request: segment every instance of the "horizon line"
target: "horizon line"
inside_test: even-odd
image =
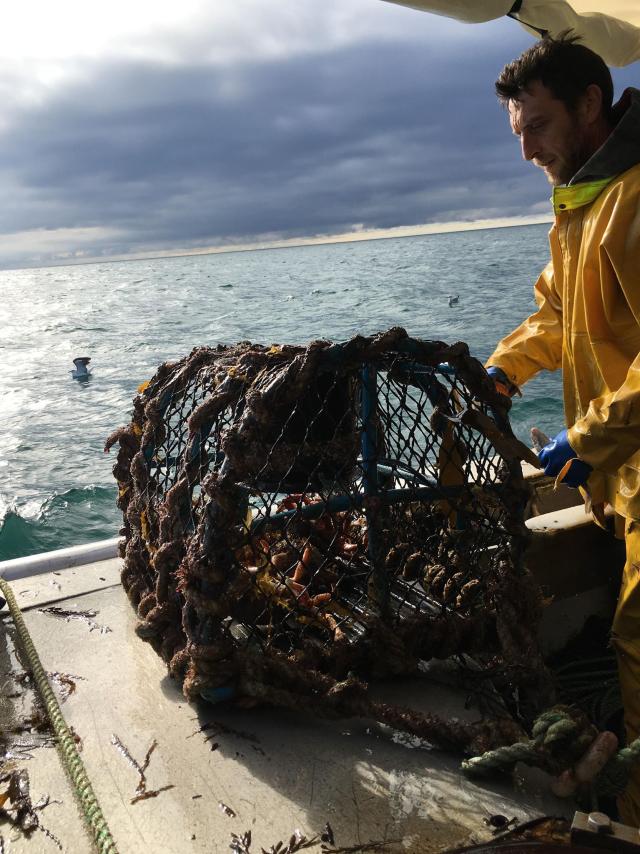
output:
[[[364,229],[336,234],[286,238],[185,249],[152,250],[109,256],[96,256],[74,260],[70,259],[62,259],[43,264],[1,268],[6,271],[111,263],[141,260],[159,260],[167,258],[180,258],[197,256],[296,248],[311,246],[361,242],[375,240],[407,238],[439,234],[535,225],[553,222],[553,216],[549,214],[461,221],[454,221],[430,223],[408,226],[397,226],[385,229]]]

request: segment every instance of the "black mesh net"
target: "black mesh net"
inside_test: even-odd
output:
[[[475,676],[487,674],[511,695],[523,688],[543,699],[544,670],[536,644],[539,594],[523,566],[525,489],[519,461],[530,453],[511,435],[506,412],[508,404],[464,346],[411,339],[399,328],[383,334],[338,344],[318,340],[307,347],[242,345],[195,349],[187,359],[163,365],[135,399],[133,421],[109,438],[107,446],[121,442],[114,474],[119,484],[119,503],[125,514],[123,583],[140,616],[137,632],[156,646],[189,696],[252,698],[291,705],[329,706],[334,713],[372,712],[361,678],[411,672],[430,658],[473,656]]]

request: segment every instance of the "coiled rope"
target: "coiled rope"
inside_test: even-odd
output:
[[[530,740],[495,749],[464,761],[460,768],[469,776],[489,775],[494,772],[510,770],[518,761],[528,765],[542,768],[550,773],[555,774],[572,767],[584,754],[593,741],[598,732],[581,713],[562,705],[546,711],[535,720]],[[591,784],[599,795],[610,796],[618,795],[626,788],[630,769],[640,758],[640,738],[618,751],[608,762]]]
[[[102,854],[117,854],[117,848],[103,814],[81,758],[78,752],[74,738],[63,716],[60,706],[49,682],[12,590],[6,581],[0,577],[0,591],[5,598],[15,625],[21,645],[57,739],[63,765],[68,773],[80,803],[83,814],[92,834],[97,850]]]

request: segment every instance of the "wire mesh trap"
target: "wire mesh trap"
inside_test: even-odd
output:
[[[473,655],[475,677],[489,677],[510,695],[528,693],[544,703],[545,670],[536,644],[539,592],[521,562],[526,536],[524,509],[528,496],[519,461],[531,454],[512,434],[507,417],[508,400],[500,395],[465,345],[416,340],[397,328],[373,337],[357,337],[342,345],[318,340],[305,347],[244,344],[195,349],[186,359],[163,365],[135,398],[132,422],[109,437],[107,447],[120,443],[115,471],[124,523],[122,583],[138,613],[137,634],[154,644],[189,698],[262,700],[328,714],[371,714],[425,735],[424,717],[371,703],[363,679],[415,672],[422,660]],[[458,736],[449,729],[435,741],[454,743]]]

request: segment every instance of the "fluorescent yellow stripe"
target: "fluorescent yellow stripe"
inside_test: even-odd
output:
[[[551,198],[554,210],[556,214],[581,207],[591,203],[614,178],[610,177],[596,181],[580,183],[575,185],[563,186],[553,188],[553,194]]]

